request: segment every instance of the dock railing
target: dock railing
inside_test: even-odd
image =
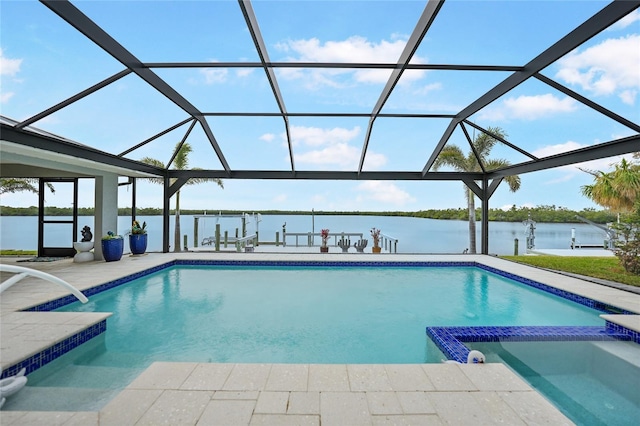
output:
[[[292,245],[289,241],[294,240],[294,247],[309,247],[320,246],[322,240],[321,233],[303,232],[304,233],[285,232],[283,235],[283,246]],[[359,233],[342,232],[338,233],[330,233],[328,245],[330,246],[339,247],[338,242],[343,239],[350,240],[352,245],[363,239],[364,233]],[[393,253],[397,253],[398,239],[394,237],[384,234],[380,234],[380,240],[381,246],[386,252]]]
[[[283,246],[287,247],[287,241],[293,239],[295,242],[294,247],[312,247],[316,246],[315,242],[317,237],[318,246],[320,246],[322,240],[321,233],[314,233],[310,232],[302,233],[293,233],[287,232],[283,234]],[[338,243],[341,239],[350,240],[354,239],[353,243],[360,239],[363,239],[363,233],[356,233],[342,232],[340,233],[330,233],[328,245],[338,247]]]
[[[386,251],[390,253],[397,253],[397,251],[398,239],[394,237],[384,234],[380,233],[380,239],[382,244],[381,247]]]

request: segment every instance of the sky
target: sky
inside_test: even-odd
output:
[[[38,2],[2,0],[0,18],[0,114],[22,121],[121,71],[123,66]],[[284,62],[396,62],[424,8],[424,1],[253,1],[253,7],[271,60]],[[447,1],[412,59],[413,63],[488,65],[523,65],[609,3],[602,1]],[[259,59],[236,1],[78,1],[73,3],[143,62],[253,62]],[[462,182],[238,180],[226,179],[223,190],[213,183],[184,186],[181,192],[181,209],[373,211],[408,211],[466,207]],[[530,79],[470,117],[478,126],[503,128],[508,141],[540,158],[635,134],[630,129],[598,113],[540,81]],[[34,124],[37,127],[116,155],[187,118],[185,112],[131,74]],[[640,123],[640,12],[636,10],[544,70],[542,74],[635,123]],[[288,112],[371,112],[389,76],[388,70],[366,70],[283,68],[275,73]],[[181,92],[190,102],[203,112],[243,111],[276,113],[278,109],[262,69],[238,68],[154,68],[154,72]],[[381,112],[455,114],[511,74],[507,72],[436,71],[412,70],[405,72]],[[357,170],[368,124],[367,118],[330,118],[296,117],[289,119],[296,170]],[[206,118],[229,164],[235,169],[291,170],[282,119],[275,117],[210,117]],[[450,119],[378,118],[375,122],[363,170],[421,171]],[[503,182],[490,200],[490,208],[554,205],[578,210],[597,206],[581,195],[580,187],[592,183],[593,177],[578,168],[608,171],[618,157],[521,175],[521,188],[513,194]],[[132,159],[151,157],[167,163],[173,147],[187,135],[187,124],[125,155]],[[220,162],[198,125],[186,139],[193,148],[189,166],[207,169],[220,169]],[[137,200],[138,207],[162,207],[162,186],[140,181]],[[0,199],[1,205],[20,206],[38,205],[33,193],[5,194]],[[499,143],[490,156],[518,164],[527,157]],[[92,180],[81,180],[79,207],[94,206]],[[71,204],[67,186],[46,197],[48,205],[65,206]],[[469,147],[460,129],[447,142],[467,152]],[[130,188],[122,186],[118,205],[131,206]]]

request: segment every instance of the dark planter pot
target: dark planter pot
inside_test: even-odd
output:
[[[323,253],[328,253],[329,249],[329,247],[322,247],[321,245],[320,250],[320,252]]]
[[[144,254],[146,250],[147,246],[147,234],[129,234],[129,242],[131,253],[135,255]]]
[[[108,262],[115,261],[119,261],[122,257],[124,246],[124,238],[117,238],[115,239],[101,240],[102,246],[102,251],[104,259]]]
[[[372,247],[372,252],[375,253],[381,253],[381,247],[377,246],[373,246],[375,247]]]

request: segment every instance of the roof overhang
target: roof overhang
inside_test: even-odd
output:
[[[164,176],[165,170],[150,166],[134,161],[118,157],[94,149],[57,138],[52,135],[44,135],[26,130],[19,130],[1,123],[0,153],[0,165],[3,177],[29,178],[46,177],[92,177],[110,174],[116,174],[122,176],[147,178]]]

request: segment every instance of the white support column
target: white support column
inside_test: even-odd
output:
[[[103,176],[96,176],[95,181],[95,209],[94,254],[96,260],[104,260],[101,245],[101,239],[108,231],[112,231],[117,234],[118,212],[118,176],[114,174],[108,174]]]

